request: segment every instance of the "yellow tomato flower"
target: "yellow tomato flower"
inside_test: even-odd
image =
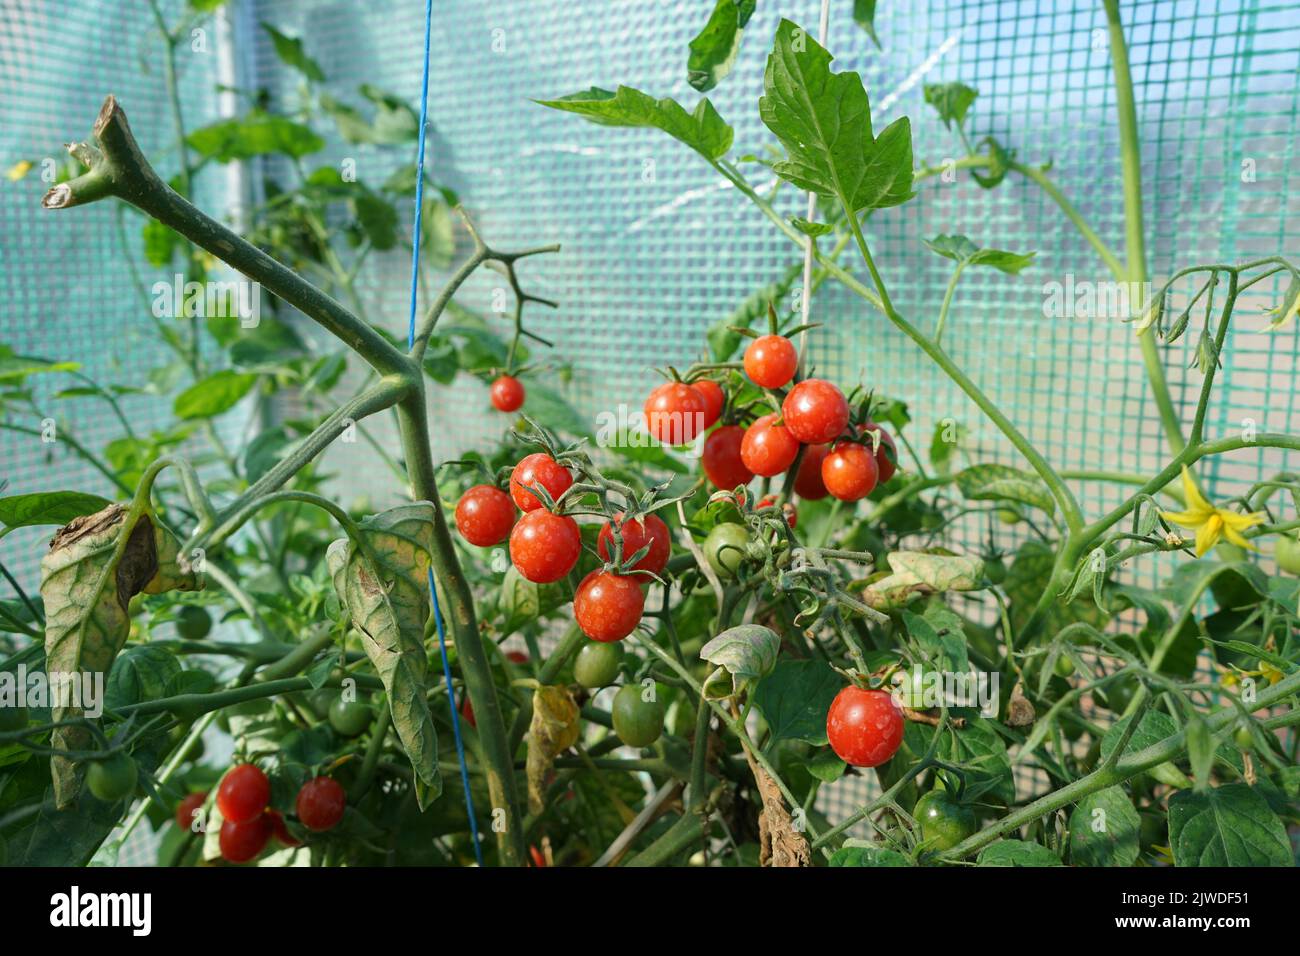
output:
[[[1261,511],[1244,514],[1213,506],[1201,496],[1186,466],[1182,470],[1183,487],[1187,510],[1179,512],[1160,511],[1161,516],[1181,526],[1195,529],[1196,556],[1201,557],[1223,538],[1235,545],[1253,550],[1259,550],[1240,533],[1265,521],[1265,516]]]

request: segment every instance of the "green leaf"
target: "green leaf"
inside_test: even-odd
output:
[[[143,251],[146,259],[152,266],[161,267],[167,265],[172,261],[176,249],[182,240],[174,231],[156,220],[149,219],[142,228]]]
[[[950,591],[968,591],[980,589],[983,585],[983,563],[978,557],[911,551],[896,551],[887,554],[891,573],[872,581],[863,591],[864,601],[879,610],[901,606],[915,596]]]
[[[768,675],[775,667],[782,638],[769,628],[756,624],[742,624],[724,631],[705,644],[699,652],[700,658],[717,666],[731,675],[733,692],[737,692],[745,686]]]
[[[1005,839],[985,847],[979,854],[976,861],[978,866],[1023,867],[1037,867],[1062,866],[1061,860],[1050,850],[1039,844],[1021,840]]]
[[[829,66],[833,57],[798,26],[784,19],[778,28],[774,48],[767,61],[759,115],[786,148],[788,159],[774,164],[775,173],[802,189],[812,190],[826,198],[836,198],[851,212],[898,205],[912,197],[913,171],[910,124],[906,116],[895,121],[876,138],[873,133],[867,93],[857,72],[831,73]]]
[[[997,186],[1005,177],[1010,168],[1013,158],[1013,154],[1004,149],[992,136],[984,138],[982,142],[988,146],[990,163],[986,173],[982,174],[972,169],[971,176],[982,188],[991,189]]]
[[[325,81],[325,75],[317,62],[305,53],[302,39],[289,37],[264,21],[261,26],[271,37],[276,54],[283,63],[299,71],[309,80],[320,83]]]
[[[8,346],[0,345],[0,382],[21,380],[32,374],[79,370],[82,365],[77,362],[50,362],[42,359],[25,356],[17,356]]]
[[[187,138],[188,144],[202,156],[222,163],[281,152],[295,159],[323,149],[325,142],[308,127],[290,120],[254,109],[244,117],[222,120],[194,131]]]
[[[596,87],[552,100],[536,101],[540,105],[576,113],[597,124],[624,127],[651,127],[660,129],[699,152],[710,161],[719,159],[730,149],[734,134],[732,128],[723,121],[707,98],[702,99],[693,112],[689,113],[678,103],[668,98],[658,100],[633,88],[620,86],[615,93]]]
[[[828,746],[827,748],[819,749],[807,764],[807,769],[814,778],[823,782],[832,783],[842,777],[847,769],[847,764],[836,755]]]
[[[848,846],[836,851],[826,865],[833,867],[909,867],[913,865],[907,857],[897,851],[879,847],[865,846]]]
[[[1259,866],[1288,867],[1293,865],[1292,851],[1285,827],[1264,798],[1246,783],[1232,783],[1201,793],[1180,790],[1170,798],[1168,816],[1170,846],[1177,866]]]
[[[1036,253],[1021,254],[997,249],[981,249],[964,235],[953,235],[937,234],[933,240],[923,240],[923,244],[932,251],[945,258],[969,265],[986,265],[1008,274],[1017,274],[1032,263]]]
[[[1010,501],[1028,505],[1039,509],[1050,515],[1054,513],[1056,503],[1047,488],[1037,476],[1008,466],[997,464],[982,464],[965,469],[956,476],[957,485],[965,497],[972,500]]]
[[[378,251],[385,251],[392,248],[397,242],[398,214],[393,205],[385,199],[373,193],[366,191],[354,196],[353,203],[357,219],[374,249]]]
[[[688,83],[700,92],[708,92],[730,73],[739,51],[743,30],[755,10],[756,0],[718,0],[704,28],[689,44]]]
[[[253,367],[263,365],[276,365],[298,357],[306,350],[306,345],[290,325],[273,318],[263,317],[256,327],[250,330],[242,330],[240,336],[228,347],[232,363],[244,367]]]
[[[1208,788],[1210,773],[1214,759],[1216,747],[1213,737],[1203,719],[1198,715],[1193,715],[1187,722],[1185,729],[1185,740],[1187,744],[1191,773],[1195,781],[1195,789],[1200,793]]]
[[[592,433],[588,423],[568,402],[560,393],[541,382],[529,379],[526,386],[527,391],[524,411],[532,418],[550,428],[578,437],[590,437]]]
[[[833,226],[826,223],[814,222],[798,217],[791,217],[790,221],[793,226],[801,232],[808,236],[817,237],[823,236],[828,234],[833,231]]]
[[[425,196],[421,220],[422,248],[431,267],[436,268],[446,268],[453,260],[456,248],[456,243],[453,217],[449,205],[436,196]]]
[[[283,426],[276,426],[261,431],[250,441],[244,453],[244,477],[250,484],[256,482],[281,460],[291,440]]]
[[[174,655],[164,649],[148,645],[130,647],[120,654],[114,663],[106,684],[104,706],[112,710],[167,696],[168,685],[177,678],[183,669]]]
[[[778,662],[770,674],[760,681],[755,692],[754,701],[769,726],[773,741],[784,739],[799,740],[819,746],[827,743],[826,718],[831,703],[843,687],[844,681],[827,663],[811,660],[801,661],[783,660]]]
[[[1140,819],[1129,798],[1120,786],[1112,786],[1091,794],[1079,802],[1070,817],[1069,826],[1070,834],[1071,864],[1081,866],[1132,866],[1139,854],[1140,844],[1139,837]]]
[[[853,18],[856,24],[866,32],[878,50],[882,48],[875,28],[874,21],[877,5],[876,0],[854,0]]]
[[[0,498],[0,524],[8,528],[58,524],[63,525],[80,516],[92,514],[110,505],[108,500],[96,495],[73,491],[50,491],[17,495]]]
[[[378,144],[393,145],[416,140],[419,132],[419,115],[406,101],[395,95],[368,84],[362,84],[357,90],[375,106],[375,114],[371,126],[372,141]]]
[[[174,413],[181,419],[199,419],[218,415],[232,408],[251,390],[259,376],[254,373],[241,373],[230,370],[223,370],[197,382],[177,396],[174,402]]]
[[[924,89],[924,96],[926,103],[934,107],[947,128],[951,129],[951,125],[954,121],[959,127],[963,125],[967,112],[978,95],[977,91],[959,82],[952,82],[941,84],[925,84]]]
[[[423,809],[441,794],[436,731],[426,699],[428,662],[424,646],[424,628],[430,612],[428,580],[429,553],[433,545],[433,504],[419,501],[368,517],[359,522],[364,548],[349,539],[336,540],[328,549],[327,562],[339,600],[361,637],[364,648],[386,688],[394,727],[416,773],[416,800]]]

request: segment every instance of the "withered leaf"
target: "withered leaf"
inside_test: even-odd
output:
[[[526,764],[530,812],[538,813],[543,809],[546,780],[557,756],[574,745],[578,741],[580,730],[579,709],[573,695],[566,686],[539,686],[534,695]]]
[[[418,502],[370,516],[359,523],[365,548],[348,539],[336,540],[328,549],[327,562],[339,600],[360,636],[368,656],[386,688],[394,726],[415,772],[417,800],[422,810],[440,795],[442,787],[437,761],[437,735],[426,699],[428,664],[424,643],[425,626],[430,612],[428,573],[433,531],[433,505],[428,502]]]

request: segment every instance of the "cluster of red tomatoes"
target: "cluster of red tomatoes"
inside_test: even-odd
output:
[[[866,497],[881,482],[887,481],[895,472],[896,450],[891,436],[868,418],[851,427],[851,408],[840,388],[825,379],[809,378],[796,383],[786,391],[779,410],[760,416],[747,426],[725,423],[707,435],[702,452],[702,465],[710,482],[727,491],[749,483],[755,476],[770,477],[789,471],[803,447],[794,489],[801,498],[815,500],[830,496],[849,502]],[[713,426],[722,415],[726,397],[720,385],[709,378],[688,383],[676,381],[659,386],[649,396],[643,410],[650,433],[666,444],[685,444]],[[757,337],[744,352],[744,369],[751,381],[767,390],[783,389],[793,380],[799,364],[795,346],[783,335],[771,334]],[[873,447],[873,432],[880,432],[879,447]]]
[[[509,539],[509,554],[514,567],[525,579],[542,585],[562,580],[576,565],[581,555],[582,538],[574,517],[550,511],[529,488],[541,486],[554,502],[574,483],[571,471],[543,451],[524,457],[512,470],[509,494],[494,485],[478,484],[464,492],[455,509],[455,522],[462,536],[473,545],[491,547]],[[632,519],[620,513],[599,531],[596,548],[604,561],[612,561],[616,532],[622,539],[621,556],[628,558],[647,548],[636,564],[621,571],[602,569],[591,572],[579,583],[574,600],[575,618],[584,632],[595,641],[614,642],[627,637],[640,621],[644,607],[643,576],[629,572],[660,573],[667,564],[671,548],[668,527],[656,514]]]
[[[220,853],[225,860],[232,863],[248,862],[260,855],[273,835],[284,846],[295,847],[302,845],[289,831],[281,814],[269,806],[271,795],[270,781],[261,769],[252,764],[238,764],[226,773],[218,788],[216,805],[223,819],[219,837]],[[311,832],[329,831],[341,821],[346,807],[346,795],[342,786],[333,778],[316,776],[303,784],[296,797],[295,810],[299,822]],[[208,795],[206,790],[189,794],[179,802],[176,812],[176,824],[184,830],[190,830]]]

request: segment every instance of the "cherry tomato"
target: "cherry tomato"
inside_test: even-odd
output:
[[[608,643],[597,642],[584,645],[577,655],[574,664],[574,674],[576,682],[585,688],[594,689],[608,686],[615,681],[620,671],[624,655],[623,646],[619,643]]]
[[[880,433],[880,444],[875,453],[878,475],[878,482],[882,484],[888,481],[896,471],[897,455],[896,445],[889,432],[868,418],[864,423],[861,430],[869,441],[871,436],[864,433],[878,429]]]
[[[245,863],[255,858],[263,851],[273,832],[274,823],[268,814],[260,813],[253,818],[242,822],[237,822],[227,819],[223,821],[219,836],[219,846],[222,857],[230,863]]]
[[[270,800],[270,783],[265,773],[252,763],[238,764],[226,773],[219,786],[215,804],[224,820],[231,823],[240,824],[259,819],[263,814]]]
[[[1288,533],[1280,533],[1277,538],[1275,545],[1275,557],[1280,569],[1294,575],[1300,575],[1300,541]]]
[[[793,529],[797,526],[797,511],[794,505],[789,502],[785,502],[782,506],[783,513],[790,528]],[[762,510],[774,507],[776,502],[777,496],[772,493],[763,497],[756,506],[756,510]]]
[[[302,841],[297,839],[289,830],[282,815],[274,809],[267,809],[266,814],[271,823],[272,836],[279,842],[288,847],[297,847],[302,845]]]
[[[840,758],[851,765],[867,768],[877,766],[892,758],[903,740],[904,721],[901,709],[892,696],[883,690],[865,689],[850,685],[841,690],[830,706],[827,717],[827,733],[831,747]]]
[[[666,566],[671,550],[671,540],[668,527],[662,519],[653,514],[647,515],[642,519],[623,520],[623,513],[617,513],[615,518],[622,536],[622,556],[626,560],[649,544],[649,551],[632,569],[659,574]],[[597,550],[602,559],[608,561],[613,551],[613,526],[607,521],[598,534]]]
[[[617,693],[611,707],[614,731],[626,745],[637,747],[648,747],[658,740],[663,730],[665,711],[663,704],[659,700],[643,701],[643,687],[639,684],[624,685]]]
[[[525,388],[519,380],[509,375],[501,375],[490,386],[490,399],[493,406],[498,410],[504,412],[512,412],[518,409],[523,405],[525,398]]]
[[[329,723],[334,730],[345,737],[356,737],[363,733],[370,725],[374,715],[370,706],[362,700],[345,701],[341,694],[330,705],[328,716]]]
[[[476,719],[472,704],[468,696],[464,696],[459,711],[464,720],[472,727],[476,728]]]
[[[178,636],[185,640],[195,641],[204,639],[211,632],[212,620],[207,610],[197,605],[185,605],[179,609],[176,627]]]
[[[527,664],[530,660],[529,654],[516,650],[506,651],[506,658],[510,661],[516,664]]]
[[[544,510],[528,511],[517,523],[510,536],[510,553],[513,564],[526,579],[535,583],[550,583],[560,580],[576,565],[581,553],[581,536],[578,526],[572,517],[556,515]]]
[[[516,510],[511,497],[499,488],[486,484],[479,484],[468,489],[460,499],[455,508],[455,523],[462,536],[473,545],[484,547],[497,545],[507,538],[515,522]]]
[[[1064,654],[1060,654],[1056,659],[1053,666],[1054,673],[1063,679],[1068,678],[1075,672],[1075,666],[1072,660]]]
[[[527,456],[518,463],[513,470],[510,482],[510,494],[521,511],[530,512],[543,506],[542,502],[526,488],[540,484],[554,501],[573,484],[573,478],[570,472],[545,453],[535,453]]]
[[[177,807],[175,817],[177,827],[184,831],[188,832],[192,830],[194,817],[199,815],[208,795],[208,791],[201,791],[188,794],[182,798]]]
[[[622,640],[632,632],[640,621],[644,607],[644,594],[636,578],[600,570],[588,574],[579,585],[574,600],[575,617],[581,629],[589,637],[600,642],[613,642]]]
[[[748,532],[741,524],[725,522],[715,526],[705,538],[703,549],[707,562],[720,577],[729,577],[733,575],[746,556],[749,539]]]
[[[737,425],[725,425],[715,430],[706,438],[702,452],[702,466],[707,477],[717,488],[729,491],[752,481],[754,474],[745,465],[741,457],[741,446],[747,430]]]
[[[957,802],[946,790],[939,788],[924,794],[915,805],[912,815],[919,825],[920,835],[927,850],[948,851],[973,834],[976,828],[976,818],[973,810]]]
[[[876,486],[878,477],[876,461],[870,450],[862,445],[846,441],[837,444],[823,461],[821,471],[823,483],[831,495],[842,501],[856,501],[868,495]]]
[[[1244,725],[1238,727],[1234,732],[1233,737],[1234,743],[1238,750],[1248,753],[1254,749],[1254,741],[1253,736],[1249,727]]]
[[[541,851],[536,846],[530,844],[529,849],[530,856],[533,866],[539,868],[545,868],[547,865],[545,857]]]
[[[705,397],[696,388],[681,382],[668,382],[654,389],[647,400],[643,409],[647,424],[648,431],[662,443],[675,446],[688,444],[703,431],[708,409]]]
[[[113,803],[131,796],[135,791],[138,781],[138,770],[135,763],[129,755],[120,752],[103,760],[92,761],[86,774],[86,783],[92,794],[101,801]]]
[[[700,379],[690,384],[698,392],[704,401],[705,407],[705,412],[701,430],[706,430],[714,425],[721,416],[725,401],[725,395],[720,385],[712,379]]]
[[[784,336],[770,334],[761,336],[751,342],[744,353],[744,369],[750,379],[760,386],[766,388],[780,388],[790,381],[798,366],[798,356],[794,345]]]
[[[323,832],[331,829],[341,821],[346,807],[346,795],[342,786],[333,778],[321,776],[310,779],[300,788],[295,801],[295,808],[298,819],[306,828],[314,832]]]
[[[820,500],[829,495],[821,476],[822,463],[830,449],[825,443],[806,446],[795,480],[794,490],[799,497],[805,500]]]
[[[759,418],[746,430],[741,446],[741,458],[744,466],[756,475],[768,477],[782,473],[790,467],[798,453],[799,443],[787,427],[775,424],[776,414],[769,414]]]
[[[847,401],[839,388],[829,381],[818,379],[807,379],[795,385],[786,396],[782,405],[782,417],[786,427],[797,441],[807,444],[814,444],[832,442],[842,434],[848,424],[849,412]]]

